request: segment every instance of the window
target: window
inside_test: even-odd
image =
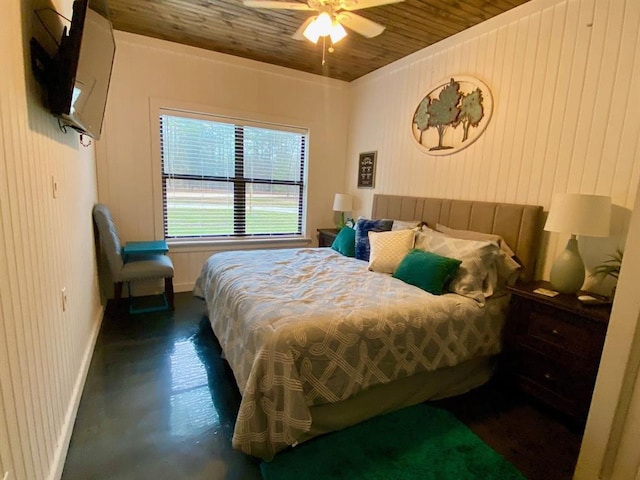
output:
[[[307,134],[305,130],[218,117],[160,110],[160,123],[164,231],[167,238],[268,236],[301,235],[304,210],[304,176],[306,157]]]

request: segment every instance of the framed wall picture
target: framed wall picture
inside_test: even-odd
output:
[[[358,174],[358,188],[375,188],[375,181],[376,161],[377,151],[371,152],[359,153]]]

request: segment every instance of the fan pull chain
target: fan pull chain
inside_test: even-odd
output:
[[[322,38],[323,43],[322,54],[322,66],[326,65],[325,64],[325,59],[326,43],[326,38],[324,35]]]

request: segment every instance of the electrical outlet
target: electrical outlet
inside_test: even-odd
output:
[[[66,287],[64,287],[63,289],[62,287],[61,293],[62,311],[65,312],[66,312],[68,304],[68,299],[66,289]]]

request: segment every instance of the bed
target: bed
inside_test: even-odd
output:
[[[383,413],[424,401],[461,394],[486,382],[492,375],[496,356],[501,350],[501,334],[510,296],[501,288],[492,289],[491,294],[478,296],[446,292],[436,296],[387,274],[370,270],[371,261],[347,257],[329,248],[294,249],[222,252],[214,255],[204,264],[193,293],[205,299],[210,322],[242,395],[233,438],[234,448],[269,461],[277,452],[319,435],[342,428]],[[507,244],[521,265],[516,274],[520,280],[532,280],[540,232],[542,207],[536,206],[383,195],[375,195],[371,218],[413,222],[420,219],[430,226],[496,235]],[[452,242],[427,232],[422,239]],[[486,293],[487,275],[482,286]]]

